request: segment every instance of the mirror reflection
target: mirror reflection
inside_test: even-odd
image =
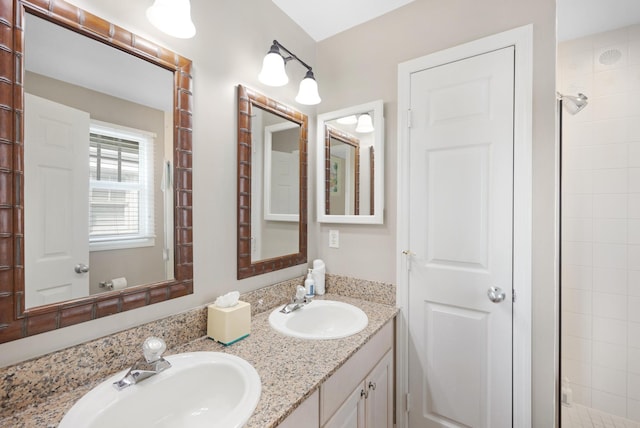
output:
[[[241,279],[305,263],[307,255],[307,115],[244,86],[238,85],[238,238],[237,277]]]
[[[382,100],[348,108],[333,112],[321,114],[318,119],[318,213],[318,222],[349,223],[362,223],[379,224],[383,222],[383,131]]]
[[[364,178],[361,182],[361,176],[369,175],[371,168],[360,168],[361,140],[347,132],[341,131],[326,123],[326,135],[325,139],[329,153],[326,157],[326,170],[325,203],[325,213],[332,215],[358,215],[362,209],[366,212],[371,212],[373,208],[369,200],[369,194],[366,190],[367,184],[373,184]],[[366,189],[361,199],[360,191],[361,186]],[[362,149],[367,150],[370,146]]]
[[[137,285],[155,283],[174,278],[172,170],[173,154],[173,72],[167,70],[30,14],[25,14],[25,132],[24,156],[25,170],[25,306],[29,308]]]
[[[281,117],[260,108],[254,109],[251,123],[253,156],[252,163],[252,177],[256,177],[252,190],[252,247],[251,262],[259,261],[298,252],[299,240],[299,199],[300,178],[299,174],[300,154],[299,142],[300,138],[300,125],[286,120]],[[261,184],[259,177],[263,177],[263,187]]]

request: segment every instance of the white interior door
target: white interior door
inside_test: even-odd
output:
[[[76,273],[75,266],[79,264],[88,265],[89,251],[88,223],[89,137],[89,114],[30,94],[25,94],[25,193],[25,263],[28,267],[25,271],[26,294],[25,299],[26,308],[89,295],[89,273]]]
[[[512,426],[512,330],[513,194],[514,48],[509,47],[413,73],[410,79],[410,110],[409,148],[410,152],[409,227],[410,268],[408,293],[409,363],[409,427],[476,427],[499,428]],[[491,287],[498,287],[505,293],[503,301],[493,302],[487,294]]]

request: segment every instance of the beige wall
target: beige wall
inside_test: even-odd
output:
[[[194,60],[194,217],[195,295],[0,346],[0,364],[61,347],[202,304],[231,289],[248,290],[305,273],[306,265],[241,281],[235,279],[235,245],[236,237],[235,184],[235,84],[244,83],[292,106],[297,84],[291,83],[283,88],[266,88],[258,83],[256,76],[271,40],[277,39],[314,67],[323,100],[317,111],[321,113],[381,98],[385,101],[386,132],[385,225],[317,225],[314,204],[310,203],[309,260],[320,257],[325,260],[328,272],[396,283],[396,250],[397,68],[398,63],[488,35],[531,23],[534,29],[533,214],[534,221],[533,276],[533,427],[552,427],[554,418],[555,328],[555,180],[555,2],[551,0],[448,0],[418,0],[392,13],[316,44],[268,0],[247,0],[243,2],[192,1],[192,11],[198,34],[193,40],[179,40],[159,35],[144,19],[145,2],[130,2],[126,0],[74,0],[73,2],[173,49]],[[315,108],[302,109],[310,115],[310,178],[315,176]],[[329,228],[340,230],[341,249],[328,249]],[[288,66],[292,83],[304,75],[302,68],[291,62]],[[309,200],[315,200],[315,185],[309,184]]]
[[[382,226],[340,225],[316,225],[318,236],[316,242],[318,254],[326,263],[328,272],[396,283],[396,254],[403,249],[396,248],[397,148],[397,65],[402,62],[519,26],[533,23],[534,39],[533,96],[533,237],[533,427],[552,427],[554,418],[555,326],[556,297],[555,248],[555,98],[555,0],[486,0],[481,2],[472,0],[417,0],[403,8],[318,43],[316,72],[324,102],[318,106],[318,114],[381,98],[385,101],[385,220]],[[340,249],[328,249],[328,229],[338,229],[340,233]]]

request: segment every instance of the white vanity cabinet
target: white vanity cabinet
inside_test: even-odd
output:
[[[278,425],[278,428],[298,428],[302,427],[309,428],[319,428],[319,392],[316,391],[308,398],[286,418],[283,422]]]
[[[320,427],[327,428],[355,427],[362,428],[391,428],[393,424],[393,392],[394,388],[393,375],[393,322],[390,322],[379,332],[325,382],[320,388]]]

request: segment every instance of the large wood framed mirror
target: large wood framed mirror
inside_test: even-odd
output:
[[[383,100],[379,100],[318,115],[317,126],[317,173],[316,177],[317,191],[317,218],[320,223],[374,224],[382,224],[384,220],[384,131]]]
[[[14,340],[171,299],[193,293],[192,186],[192,90],[191,61],[64,1],[34,0],[14,0],[0,9],[2,30],[0,64],[0,343]]]
[[[308,118],[303,113],[239,84],[238,91],[238,216],[237,278],[241,279],[301,264],[307,262],[307,136]]]

